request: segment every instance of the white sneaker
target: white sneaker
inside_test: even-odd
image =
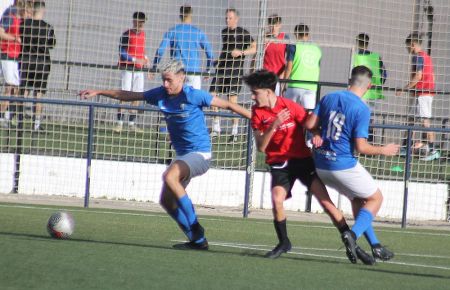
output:
[[[9,126],[9,120],[5,119],[6,118],[1,118],[0,121],[0,128],[2,128],[7,129]]]
[[[441,156],[440,151],[436,150],[432,150],[428,155],[420,159],[420,160],[425,161],[432,161],[440,158]]]
[[[113,131],[117,133],[121,133],[123,129],[123,124],[117,124],[113,129]]]

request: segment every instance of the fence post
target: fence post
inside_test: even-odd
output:
[[[249,209],[249,204],[250,196],[253,180],[254,167],[255,167],[253,158],[254,154],[253,149],[253,135],[251,126],[250,121],[247,121],[247,149],[246,168],[245,187],[244,204],[243,213],[243,217],[246,218],[248,217]]]
[[[404,184],[404,194],[403,207],[402,220],[401,227],[406,229],[407,211],[408,200],[409,186],[410,175],[411,157],[411,150],[412,134],[412,130],[408,128],[407,133],[406,155],[405,165]]]
[[[94,123],[94,106],[90,104],[89,109],[88,131],[88,138],[86,156],[87,160],[86,175],[85,190],[85,194],[84,207],[87,208],[89,207],[90,191],[91,165],[92,157],[93,145]]]

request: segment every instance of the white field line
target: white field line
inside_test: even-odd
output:
[[[244,249],[262,251],[268,251],[272,249],[269,246],[265,245],[257,245],[236,243],[222,242],[209,242],[210,245],[232,248]],[[426,268],[446,270],[450,271],[450,267],[432,265],[428,265],[412,263],[405,262],[391,261],[386,261],[382,263],[422,268]],[[329,258],[343,260],[347,260],[347,257],[329,255],[325,255],[303,252],[305,251],[291,251],[286,254],[294,255],[307,256],[325,258]],[[338,251],[343,252],[343,251],[332,249],[310,248],[301,248],[304,250],[329,251]],[[185,242],[180,240],[172,240],[172,242]],[[450,257],[439,257],[442,258],[450,258]]]
[[[72,212],[84,212],[98,214],[124,215],[135,216],[151,217],[166,218],[171,218],[167,215],[162,214],[140,213],[123,212],[109,211],[104,211],[80,209],[65,209],[49,208],[40,206],[26,205],[0,204],[0,209],[1,207],[8,208],[19,208],[28,209],[49,210],[53,211],[58,210],[64,210]],[[439,233],[423,232],[403,231],[378,228],[376,228],[377,232],[397,233],[404,234],[434,236],[450,237],[450,233]],[[335,230],[335,226],[327,226],[294,224],[290,224],[289,227],[302,227],[313,228],[330,229]],[[203,217],[199,217],[200,220],[214,221],[227,222],[240,222],[236,219],[231,220],[218,218]],[[269,225],[273,225],[273,222],[269,221],[266,222],[262,221],[255,221],[255,223],[260,224]]]

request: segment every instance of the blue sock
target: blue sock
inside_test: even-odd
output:
[[[192,203],[190,199],[186,193],[185,195],[178,200],[177,203],[179,207],[185,215],[187,219],[189,226],[191,226],[198,221],[197,220],[197,219],[195,211]]]
[[[352,228],[351,230],[355,233],[357,239],[358,238],[367,230],[367,228],[372,225],[371,224],[373,219],[372,213],[367,210],[363,207],[359,212],[356,218],[355,223]]]
[[[192,238],[192,232],[186,216],[180,208],[176,208],[174,211],[170,212],[169,211],[170,216],[174,219],[185,234],[190,241]]]
[[[373,228],[371,224],[366,230],[364,233],[364,235],[367,240],[371,246],[372,248],[375,245],[380,244],[375,233]]]

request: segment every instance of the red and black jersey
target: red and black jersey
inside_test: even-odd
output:
[[[6,33],[13,35],[17,38],[20,36],[20,28],[21,20],[17,14],[17,9],[9,8],[2,17],[6,19],[7,18],[10,25],[5,29]],[[21,52],[21,44],[16,41],[5,40],[1,40],[0,44],[1,48],[1,52],[5,54],[10,58],[14,59],[18,58]],[[3,23],[3,18],[2,21],[2,26],[4,26]]]
[[[141,64],[133,63],[132,58],[141,59],[145,59],[145,48],[146,36],[144,31],[136,32],[136,29],[129,29],[123,33],[120,42],[119,50],[120,52],[119,65],[127,67],[130,66],[138,68],[142,68],[144,66]]]
[[[252,112],[251,125],[254,130],[258,130],[264,132],[269,128],[279,112],[286,108],[290,111],[290,118],[278,127],[272,137],[265,151],[267,164],[281,163],[293,158],[300,158],[311,157],[311,150],[306,146],[305,141],[304,129],[302,126],[306,119],[308,114],[304,108],[298,104],[288,99],[281,97],[277,97],[277,101],[274,108],[252,106]]]

